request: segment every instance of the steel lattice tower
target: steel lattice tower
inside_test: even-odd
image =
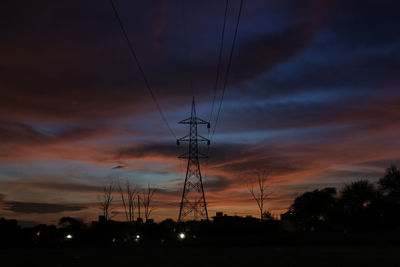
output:
[[[192,213],[193,213],[195,221],[200,214],[200,217],[208,220],[208,214],[207,207],[201,173],[199,159],[203,158],[207,158],[207,156],[199,152],[198,145],[199,142],[207,142],[208,146],[210,143],[209,139],[198,135],[197,128],[198,124],[206,124],[209,129],[210,127],[210,123],[201,119],[196,116],[195,101],[193,97],[192,106],[191,117],[187,119],[180,121],[179,124],[190,124],[190,130],[189,134],[177,140],[178,145],[182,142],[188,142],[188,152],[187,152],[178,157],[188,159],[186,173],[182,195],[178,220],[178,222],[182,221],[187,216]]]

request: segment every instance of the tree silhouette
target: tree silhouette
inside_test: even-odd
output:
[[[125,215],[126,221],[130,223],[134,221],[134,217],[136,205],[135,199],[137,194],[137,190],[133,187],[130,185],[129,181],[127,181],[124,189],[119,183],[118,185],[121,196],[122,201]]]
[[[383,210],[381,216],[383,220],[385,227],[398,227],[400,220],[400,171],[395,165],[391,165],[386,171],[383,177],[378,181],[379,187],[382,192],[383,196],[381,205]]]
[[[384,175],[378,182],[380,188],[384,193],[386,195],[394,201],[399,202],[400,200],[400,171],[395,165],[391,165],[390,167],[386,169],[386,171]]]
[[[150,215],[154,208],[152,205],[152,199],[154,195],[156,189],[151,187],[148,183],[148,185],[147,188],[143,191],[142,196],[142,203],[144,208],[144,212],[146,221],[146,223],[150,216]]]
[[[254,200],[255,200],[260,211],[260,220],[264,219],[263,214],[264,216],[264,202],[271,194],[271,192],[268,192],[269,186],[269,184],[267,184],[267,179],[270,175],[265,171],[261,172],[263,173],[257,173],[257,181],[256,190],[254,187],[254,183],[249,190],[250,192]]]
[[[109,184],[103,187],[103,194],[100,198],[100,209],[102,210],[102,214],[106,220],[110,219],[111,204],[113,200],[113,195],[115,188],[114,182],[112,180]]]
[[[344,189],[341,192],[341,197],[340,197],[343,202],[345,211],[350,214],[355,214],[360,212],[364,210],[370,206],[372,202],[376,199],[378,193],[373,184],[365,180],[354,182],[350,184],[345,185]]]
[[[311,192],[305,192],[300,196],[296,198],[294,202],[289,209],[289,214],[291,215],[291,219],[294,220],[298,228],[306,231],[311,230],[317,230],[321,228],[326,228],[329,222],[332,221],[335,211],[337,202],[336,195],[336,188],[325,188],[320,190],[315,190]]]
[[[346,185],[341,192],[340,201],[341,206],[343,210],[343,214],[344,224],[353,227],[356,231],[356,229],[360,230],[372,227],[377,223],[377,219],[379,216],[379,208],[378,201],[380,197],[379,191],[375,189],[373,184],[366,180],[363,180],[355,182]]]

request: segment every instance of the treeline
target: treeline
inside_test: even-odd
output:
[[[58,226],[41,224],[30,228],[21,228],[15,220],[0,219],[0,248],[54,248],[77,247],[124,247],[147,246],[169,246],[192,245],[229,244],[245,244],[249,242],[264,241],[269,234],[281,232],[280,224],[278,220],[263,221],[261,224],[259,219],[250,216],[246,217],[232,216],[220,216],[211,221],[189,221],[179,223],[171,219],[167,219],[159,223],[138,221],[126,222],[102,219],[94,222],[89,226],[79,220],[69,217],[64,217],[60,219]]]
[[[362,232],[385,231],[399,229],[400,225],[400,171],[396,166],[392,165],[386,171],[383,177],[375,184],[365,180],[358,181],[345,185],[343,189],[339,192],[334,188],[326,188],[305,193],[295,199],[288,212],[280,216],[282,221],[290,222],[289,227],[293,226],[295,231],[340,231],[345,233],[352,232]]]
[[[144,222],[140,220],[135,221],[130,219],[128,206],[127,220],[123,222],[106,219],[105,215],[90,225],[86,225],[80,220],[68,217],[61,218],[57,227],[53,225],[40,225],[30,228],[21,228],[15,220],[0,219],[0,248],[21,247],[63,247],[67,246],[116,247],[149,245],[153,246],[184,245],[266,245],[315,244],[357,244],[374,243],[383,241],[389,244],[399,244],[400,236],[400,170],[395,166],[390,166],[386,171],[383,177],[375,184],[365,180],[357,181],[346,185],[339,192],[334,188],[326,188],[304,193],[295,199],[287,213],[281,215],[281,220],[277,220],[270,216],[263,216],[262,220],[252,217],[227,216],[220,213],[210,221],[193,221],[178,223],[170,219],[155,224],[150,218]]]

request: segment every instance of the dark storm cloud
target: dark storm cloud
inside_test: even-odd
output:
[[[10,201],[6,201],[2,203],[4,207],[3,209],[17,213],[29,214],[34,213],[45,214],[54,213],[58,213],[68,211],[78,211],[82,210],[87,209],[87,207],[74,205],[53,204],[47,203],[25,202]]]
[[[273,72],[274,75],[263,81],[269,93],[279,93],[283,94],[297,90],[311,90],[316,87],[331,88],[350,87],[357,90],[358,87],[367,87],[379,90],[385,80],[390,77],[392,70],[398,67],[400,55],[399,49],[400,43],[399,33],[400,21],[396,13],[400,4],[391,0],[387,1],[336,1],[330,11],[324,27],[320,28],[319,33],[315,35],[315,39],[307,49],[308,54],[301,62],[290,69],[282,80],[282,74]]]
[[[18,5],[7,3],[5,10],[16,10],[20,18],[34,23],[26,25],[15,19],[5,12],[4,16],[5,24],[9,37],[3,48],[4,59],[0,78],[7,93],[1,100],[0,110],[8,113],[7,117],[18,118],[65,120],[91,118],[132,114],[149,106],[145,104],[151,101],[127,49],[110,7],[106,3],[90,2],[84,4],[71,1],[60,3],[44,1],[37,5]],[[301,20],[301,25],[293,25],[286,32],[241,39],[236,61],[242,68],[232,75],[232,81],[244,81],[280,62],[288,59],[306,45],[315,31],[314,22]],[[154,2],[152,5],[120,2],[120,7],[132,38],[140,36],[140,41],[135,42],[144,62],[152,63],[154,51],[151,44],[160,41],[153,36],[149,36],[146,32],[157,32],[166,36],[177,33],[175,13],[179,11],[174,5],[168,9],[164,2]],[[206,86],[201,82],[211,75],[210,68],[215,69],[216,52],[210,53],[209,49],[193,47],[203,56],[198,59],[183,61],[186,66],[179,67],[181,63],[172,61],[179,50],[170,55],[168,51],[156,58],[158,64],[147,64],[146,68],[160,98],[166,98],[175,103],[187,98],[182,97],[170,98],[171,93],[183,93],[182,86],[177,84],[177,80],[181,82],[182,68],[187,68],[195,75],[201,87]],[[144,14],[156,15],[161,13],[171,14],[156,17],[156,23]],[[215,31],[208,41],[216,42],[219,32]],[[126,16],[124,8],[133,11],[137,16]],[[31,44],[28,48],[13,45],[27,42]],[[162,43],[165,47],[171,38],[165,37]],[[296,14],[302,18],[307,17],[302,11]],[[306,6],[316,5],[313,1],[307,1]],[[138,5],[144,12],[136,12]],[[215,12],[211,18],[219,18]],[[211,29],[199,28],[203,32]],[[167,25],[166,17],[171,21]],[[141,26],[150,27],[150,31]],[[158,18],[165,22],[157,22]]]
[[[1,99],[0,109],[7,117],[63,120],[119,116],[134,113],[149,106],[150,99],[128,51],[109,5],[93,1],[83,3],[72,1],[65,2],[43,1],[38,4],[27,3],[23,4],[9,1],[3,4],[3,28],[7,37],[2,49],[3,61],[0,74],[3,87],[7,92]],[[373,47],[378,43],[389,43],[395,40],[395,30],[398,22],[393,1],[367,1],[362,3],[341,1],[305,1],[300,4],[296,1],[273,1],[267,4],[260,1],[245,8],[238,46],[235,52],[233,73],[230,80],[233,85],[246,81],[291,60],[309,46],[320,32],[328,31],[333,34],[333,43],[340,42],[347,49],[354,47]],[[190,60],[175,62],[176,54],[182,54],[182,50],[173,50],[168,43],[173,41],[172,37],[181,37],[179,10],[175,2],[129,3],[120,0],[117,4],[127,25],[129,33],[139,50],[150,76],[159,97],[168,99],[172,104],[162,101],[165,108],[186,100],[180,77],[184,68],[190,69],[201,88],[207,85],[203,83],[215,68],[216,51],[211,53],[209,46],[198,49],[195,42],[191,42],[199,56]],[[377,71],[384,73],[385,57],[378,61],[345,63],[336,67],[328,65],[310,71],[296,80],[275,84],[270,79],[265,82],[268,91],[286,92],[294,91],[293,87],[307,89],[318,86],[350,84],[354,81],[370,84],[379,82]],[[281,31],[260,33],[251,35],[244,30],[251,27],[245,23],[255,20],[249,14],[256,15],[261,6],[264,11],[275,8],[288,20]],[[195,32],[203,34],[209,28],[201,27],[201,23],[193,18],[191,22]],[[164,50],[156,59],[152,58],[154,42],[162,46]],[[217,44],[218,31],[213,29],[208,41]],[[291,73],[308,69],[313,65],[306,62]],[[352,56],[333,49],[332,57]],[[219,20],[221,14],[212,12],[209,20]],[[260,32],[266,25],[265,19],[257,21]],[[17,44],[30,43],[29,49]],[[213,2],[204,2],[202,6],[210,6]],[[326,53],[332,48],[328,45]],[[169,97],[173,93],[175,99]]]
[[[208,179],[202,178],[206,181],[204,181],[204,187],[208,190],[206,191],[215,192],[220,192],[224,190],[229,188],[233,182],[229,179],[227,177],[219,176],[215,176],[217,177],[207,178]]]
[[[113,169],[121,169],[125,167],[126,166],[119,165],[112,168]]]
[[[155,156],[165,156],[169,157],[176,156],[176,152],[177,150],[176,145],[170,144],[151,143],[153,144],[145,144],[132,147],[124,148],[118,149],[120,150],[115,151],[114,156],[115,154],[116,159],[133,158],[137,158]]]
[[[23,123],[7,121],[0,121],[0,144],[25,144],[40,145],[59,142],[69,142],[86,140],[106,134],[107,130],[97,130],[92,128],[84,127],[69,127],[58,131],[54,133],[51,132],[41,131],[30,125]]]
[[[400,7],[400,3],[398,1],[388,0],[376,1],[378,0],[358,1],[350,1],[340,0],[335,3],[334,15],[332,20],[332,24],[337,35],[342,37],[342,41],[349,43],[353,42],[355,44],[363,43],[367,45],[373,45],[391,42],[396,40],[400,37],[396,33],[400,24],[400,20],[397,11]]]
[[[311,38],[308,33],[305,35],[300,27],[294,27],[296,28],[288,29],[273,36],[267,35],[258,37],[253,40],[248,41],[240,47],[235,60],[236,68],[236,72],[232,72],[232,81],[238,82],[242,82],[247,80],[273,68],[280,63],[288,60],[302,50],[309,42]]]
[[[290,130],[295,134],[296,130],[309,127],[319,127],[341,125],[347,125],[353,128],[347,130],[378,130],[382,127],[388,126],[388,122],[399,119],[400,111],[398,108],[400,96],[389,99],[385,99],[374,93],[365,95],[349,92],[345,90],[342,91],[338,90],[336,94],[328,94],[320,99],[301,99],[304,97],[300,96],[298,101],[295,97],[286,101],[274,102],[273,100],[259,103],[252,106],[241,107],[233,105],[225,107],[226,112],[224,116],[225,121],[223,127],[220,127],[220,132],[242,131],[247,132],[251,129],[266,130],[287,130],[286,134],[290,134]],[[327,134],[329,135],[344,131],[339,127]],[[370,102],[370,98],[375,96],[374,104]],[[374,125],[373,128],[368,129],[368,125]],[[251,116],[252,120],[245,120]]]
[[[250,102],[255,97],[260,98],[267,98],[273,96],[286,96],[303,92],[313,93],[326,92],[359,92],[361,96],[366,89],[376,92],[374,94],[365,94],[360,101],[366,103],[377,99],[381,101],[383,109],[386,100],[397,94],[396,86],[399,82],[396,74],[393,70],[399,68],[400,50],[400,40],[398,32],[400,25],[400,20],[395,13],[399,4],[392,1],[366,1],[361,3],[356,1],[335,1],[324,19],[325,23],[319,27],[318,31],[314,32],[312,40],[292,57],[278,61],[277,67],[268,72],[257,80],[247,85],[246,96]],[[292,120],[287,120],[285,109],[279,114],[273,115],[277,120],[291,125]],[[331,113],[343,114],[343,104],[335,106],[328,106]],[[307,114],[310,121],[320,116],[320,111],[313,114]],[[234,99],[240,97],[244,93],[238,92],[233,95]],[[301,117],[303,107],[299,107],[296,111]],[[255,121],[264,119],[260,116],[252,116]],[[284,52],[286,45],[283,49],[279,48],[277,53]],[[351,105],[358,104],[355,98]],[[382,94],[384,89],[387,94]],[[321,114],[325,114],[324,108]],[[322,110],[316,106],[315,109]],[[303,108],[308,109],[307,105]]]
[[[249,107],[240,108],[227,106],[226,109],[227,113],[224,117],[225,121],[224,125],[220,128],[220,132],[242,131],[247,132],[251,129],[255,129],[267,131],[272,134],[277,138],[290,135],[299,137],[312,134],[325,133],[317,137],[326,139],[338,137],[339,134],[344,134],[352,136],[363,133],[368,134],[371,132],[385,132],[395,125],[390,122],[397,121],[400,116],[400,111],[399,107],[400,95],[388,98],[382,97],[378,94],[374,93],[368,93],[364,95],[344,90],[342,93],[338,91],[336,96],[333,94],[328,94],[321,99],[303,99],[301,100],[293,99],[276,103],[272,101]],[[371,102],[370,97],[375,97],[375,101]],[[268,132],[265,132],[266,138],[268,138]],[[245,120],[249,117],[253,118],[250,120]],[[231,114],[237,114],[234,116],[228,116]]]
[[[6,181],[4,182],[0,182],[1,186],[9,190],[19,190],[27,191],[38,190],[42,190],[54,192],[71,192],[92,194],[96,193],[100,194],[104,189],[100,186],[92,185],[76,183],[58,182],[52,182],[48,181],[44,182],[35,181],[31,182],[27,181],[23,182]]]
[[[260,92],[264,97],[282,95],[287,95],[305,91],[310,93],[323,90],[328,92],[343,91],[352,88],[352,90],[357,91],[368,89],[378,92],[383,89],[390,89],[390,84],[398,79],[391,70],[399,68],[400,53],[396,52],[400,47],[400,39],[395,42],[387,44],[384,46],[365,49],[364,44],[359,44],[359,50],[354,51],[355,57],[347,55],[345,50],[341,51],[335,51],[333,55],[326,56],[324,51],[314,52],[316,57],[321,56],[328,57],[323,61],[317,58],[313,64],[308,63],[305,58],[284,70],[276,70],[267,75],[260,81],[266,91]],[[326,40],[329,42],[336,40]],[[333,46],[332,50],[337,50]]]
[[[261,170],[267,170],[273,175],[280,175],[289,174],[313,168],[305,160],[301,160],[297,157],[293,157],[282,155],[264,155],[260,153],[258,156],[254,156],[241,161],[235,161],[227,162],[218,167],[218,169],[223,170],[229,173],[234,176],[237,175],[239,176],[235,178],[241,178],[240,175],[251,175]],[[249,155],[243,154],[240,155],[241,157]]]
[[[268,169],[271,174],[278,175],[285,174],[307,169],[310,167],[306,161],[302,160],[295,156],[287,155],[280,149],[272,144],[259,147],[254,145],[250,145],[230,143],[223,143],[211,147],[209,152],[211,156],[208,164],[210,169],[214,168],[234,174],[253,173],[261,169]],[[114,154],[117,159],[137,159],[156,156],[168,158],[174,158],[179,154],[175,145],[161,144],[149,144],[126,149],[117,150]],[[213,180],[209,181],[211,187],[227,187],[231,182],[225,179],[227,177],[218,176]],[[205,146],[199,151],[206,152]],[[184,144],[181,146],[187,148]]]
[[[135,109],[132,103],[148,97],[139,76],[135,75],[136,69],[130,60],[130,56],[108,2],[93,1],[89,2],[71,1],[58,2],[50,1],[42,1],[34,4],[9,2],[3,3],[1,28],[5,30],[7,38],[1,45],[2,62],[0,75],[0,79],[5,95],[2,94],[0,111],[3,119],[15,118],[46,119],[60,120],[81,119],[130,113]],[[141,82],[139,87],[136,91],[137,81]],[[139,23],[133,23],[140,30]],[[132,71],[134,73],[132,85]]]
[[[177,148],[176,144],[158,143],[145,144],[132,147],[128,148],[123,148],[119,149],[114,152],[114,156],[118,159],[129,158],[138,158],[155,156],[172,157],[177,157],[179,154],[179,152],[185,152],[187,148],[187,143],[182,142],[180,146]],[[234,153],[244,150],[249,147],[247,145],[235,144],[220,144],[217,146],[211,148],[214,156],[219,161],[216,163],[223,162],[229,157],[235,156]],[[204,153],[207,151],[205,146],[199,149]]]

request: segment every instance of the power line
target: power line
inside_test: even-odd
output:
[[[187,55],[191,55],[190,50],[188,43],[187,32],[187,27],[185,9],[184,0],[181,0],[181,9],[183,29],[183,35],[184,45]],[[194,89],[192,76],[190,70],[187,69],[186,71],[188,74],[189,85],[193,96],[195,95]]]
[[[216,76],[214,87],[213,95],[212,106],[209,121],[211,122],[214,109],[215,102],[218,85],[219,78],[221,66],[222,56],[224,40],[226,23],[229,0],[226,0],[225,10],[224,15],[223,25],[220,43],[219,47],[219,51]]]
[[[240,5],[235,31],[233,40],[230,52],[227,69],[226,72],[223,86],[222,95],[221,97],[217,115],[213,131],[211,138],[214,136],[215,132],[217,126],[220,113],[224,96],[231,66],[234,48],[235,46],[237,37],[238,29],[240,21],[242,9],[244,0],[241,0]]]
[[[144,81],[145,85],[149,92],[162,118],[170,132],[173,136],[176,140],[177,138],[175,134],[169,124],[160,106],[152,89],[143,69],[140,63],[136,53],[133,47],[132,43],[129,38],[126,31],[121,19],[119,15],[113,0],[110,0],[111,5],[120,27],[128,46],[131,53],[141,74]]]
[[[218,90],[218,84],[220,73],[222,58],[223,47],[225,34],[226,23],[229,0],[226,0],[225,7],[224,15],[223,24],[220,43],[219,46],[219,52],[217,66],[216,78],[215,81],[213,95],[212,106],[209,121],[211,123],[215,103],[217,88]],[[207,157],[206,161],[204,174],[205,178],[206,179],[207,179],[207,175],[209,162],[209,157]],[[206,155],[209,155],[210,147],[208,144],[207,148]],[[210,138],[210,129],[208,129],[208,138]]]

